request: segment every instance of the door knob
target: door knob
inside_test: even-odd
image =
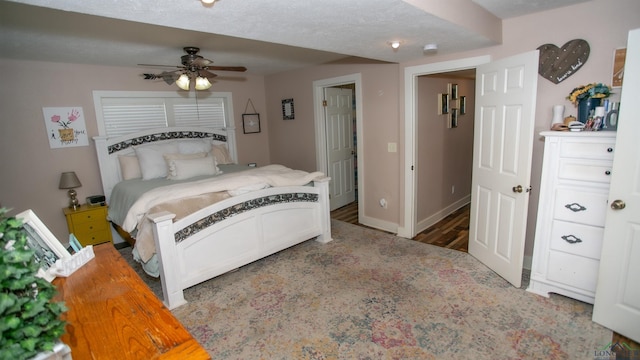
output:
[[[524,188],[520,185],[516,185],[518,186],[513,187],[513,192],[518,193],[522,193],[523,189]]]
[[[614,200],[611,204],[611,208],[615,210],[620,210],[625,208],[626,206],[625,202],[622,200]]]

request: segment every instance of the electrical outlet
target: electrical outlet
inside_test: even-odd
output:
[[[393,142],[392,143],[388,143],[388,152],[393,153],[397,152],[397,143]]]
[[[455,187],[453,184],[451,188],[451,193],[454,194],[455,192]]]

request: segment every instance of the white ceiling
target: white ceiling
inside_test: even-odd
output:
[[[8,1],[0,0],[0,57],[5,58],[106,65],[131,67],[141,63],[179,65],[183,46],[196,46],[202,49],[200,55],[215,61],[215,65],[246,66],[249,73],[265,75],[352,57],[394,63],[412,60],[427,56],[422,49],[426,43],[438,43],[438,54],[457,52],[495,45],[500,41],[466,24],[464,15],[500,25],[500,20],[588,1],[584,0],[466,0],[392,0],[219,0],[212,6],[205,6],[198,0],[16,0]],[[387,43],[392,40],[401,40],[401,47],[394,51]]]

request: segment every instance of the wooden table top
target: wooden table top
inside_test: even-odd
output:
[[[57,277],[53,282],[58,291],[57,300],[62,299],[69,310],[62,316],[67,321],[66,332],[60,339],[72,349],[71,356],[75,359],[211,359],[207,353],[153,293],[110,243],[94,246],[95,257],[67,278]]]

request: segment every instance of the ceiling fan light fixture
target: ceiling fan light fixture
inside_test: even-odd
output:
[[[196,79],[195,85],[195,89],[198,90],[205,90],[209,89],[212,85],[208,79],[206,77],[198,76]]]
[[[188,91],[190,88],[190,81],[189,77],[185,74],[182,74],[176,81],[176,85],[183,90],[184,90]]]
[[[217,0],[201,0],[202,3],[208,5],[212,4]]]

